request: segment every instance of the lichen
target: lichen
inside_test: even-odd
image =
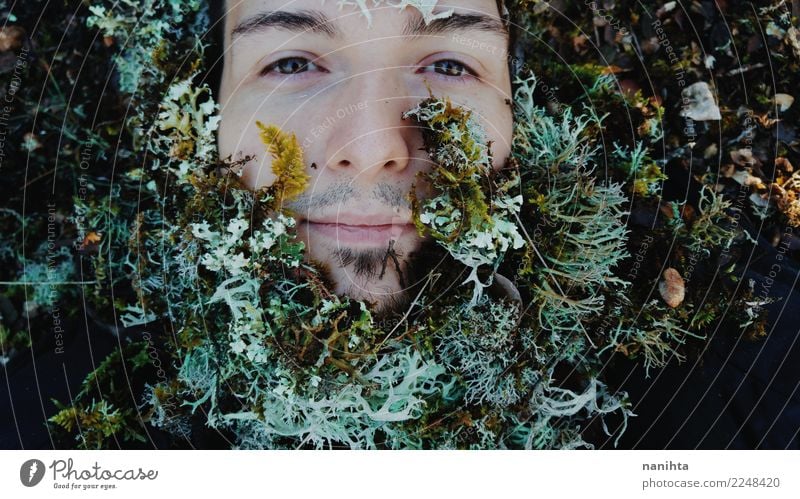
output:
[[[625,429],[632,401],[603,380],[602,368],[613,353],[642,360],[648,375],[671,360],[687,360],[692,346],[704,346],[705,330],[736,309],[738,323],[752,338],[764,336],[764,298],[751,283],[739,289],[731,260],[750,243],[734,217],[744,211],[721,192],[729,178],[705,172],[691,177],[702,185],[696,203],[661,198],[668,164],[680,162],[690,149],[672,147],[675,127],[662,127],[665,105],[639,91],[620,93],[613,66],[580,60],[543,67],[549,56],[520,53],[528,65],[513,81],[514,133],[511,158],[496,169],[491,147],[476,118],[443,95],[431,95],[404,114],[420,128],[434,168],[419,177],[433,187],[433,197],[411,200],[417,229],[434,237],[444,264],[425,279],[411,308],[379,322],[368,304],[333,294],[317,265],[307,262],[292,219],[281,205],[305,189],[309,180],[296,138],[273,127],[260,126],[277,181],[267,189],[248,189],[237,174],[249,160],[218,159],[214,137],[220,117],[211,89],[203,83],[203,45],[197,35],[206,31],[208,19],[201,1],[99,2],[88,10],[88,27],[102,35],[103,48],[114,55],[112,102],[129,111],[124,122],[109,118],[91,123],[76,110],[64,122],[64,147],[48,142],[51,134],[29,137],[13,131],[42,175],[52,164],[44,149],[81,172],[80,138],[96,149],[91,189],[74,180],[78,195],[68,192],[65,217],[57,220],[59,249],[50,268],[40,242],[0,243],[0,257],[20,262],[3,268],[8,283],[1,297],[23,310],[12,327],[0,326],[1,357],[26,346],[17,325],[36,316],[36,310],[71,298],[70,291],[46,294],[48,283],[75,278],[65,262],[75,255],[86,268],[85,294],[99,323],[108,322],[124,347],[91,372],[69,406],[63,404],[51,423],[79,447],[98,448],[142,443],[147,425],[164,430],[180,442],[204,426],[230,433],[237,448],[591,448],[588,424],[594,420],[617,441]],[[775,197],[762,171],[748,171],[762,182],[753,188],[765,219],[796,221],[796,179],[788,164],[776,162]],[[47,231],[47,216],[2,210],[0,224],[10,240]],[[683,297],[668,303],[655,294],[667,267],[682,277]],[[577,98],[571,103],[542,99],[544,75],[557,79]],[[519,18],[542,35],[543,2],[525,2]],[[793,36],[786,18],[776,18],[768,36],[793,50]],[[46,111],[68,106],[58,85],[61,76],[41,104]],[[435,3],[402,1],[392,5],[416,7],[429,23]],[[138,384],[133,403],[118,389],[122,379]],[[113,179],[107,172],[109,144],[118,144]],[[665,82],[674,68],[656,61],[651,67]],[[636,124],[631,138],[621,136],[623,114]],[[661,138],[672,148],[669,159],[655,160]],[[154,333],[145,342],[132,339],[143,326]],[[608,426],[606,418],[622,421],[619,427]],[[675,68],[696,67],[687,59]]]
[[[384,4],[403,10],[407,7],[415,8],[423,17],[424,22],[427,24],[434,20],[448,17],[452,15],[453,9],[444,9],[442,12],[435,14],[433,12],[439,0],[398,0],[395,4],[390,0],[372,0],[372,7],[378,7]],[[341,10],[344,6],[352,6],[358,8],[363,16],[367,19],[368,26],[371,26],[372,20],[372,16],[368,4],[368,0],[337,0],[337,4]]]

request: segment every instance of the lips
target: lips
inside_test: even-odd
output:
[[[361,215],[349,214],[332,217],[319,217],[303,221],[302,224],[308,228],[309,232],[343,244],[354,245],[387,246],[391,240],[396,240],[415,231],[413,224],[409,223],[407,218],[394,215]]]

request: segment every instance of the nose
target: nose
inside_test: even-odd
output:
[[[355,77],[341,91],[345,104],[337,108],[335,112],[339,120],[332,129],[326,145],[326,164],[331,170],[360,177],[359,184],[389,173],[398,174],[406,169],[410,160],[410,144],[413,137],[413,125],[401,118],[403,111],[410,105],[411,99],[405,85],[397,78],[391,78],[392,70],[377,70]]]

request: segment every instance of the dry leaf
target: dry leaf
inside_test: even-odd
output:
[[[776,104],[779,108],[780,112],[784,112],[790,108],[795,100],[793,96],[783,93],[775,94],[774,99]]]
[[[672,308],[678,307],[683,301],[685,297],[685,282],[677,270],[673,268],[667,268],[663,274],[663,280],[659,282],[659,292],[666,303]]]
[[[0,52],[15,51],[21,47],[22,47],[25,31],[22,27],[16,26],[5,26],[0,29]]]
[[[691,85],[682,91],[682,95],[686,104],[680,112],[680,116],[687,117],[697,121],[721,120],[721,114],[710,88],[706,82],[698,82]]]
[[[101,234],[95,233],[97,232],[92,231],[85,236],[83,241],[80,246],[80,250],[84,250],[92,246],[96,246],[100,242],[102,238]]]

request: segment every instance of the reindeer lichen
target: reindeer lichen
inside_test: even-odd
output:
[[[634,143],[612,142],[613,152],[604,155],[601,134],[610,115],[580,100],[554,114],[536,98],[537,77],[520,71],[513,83],[514,129],[511,157],[500,165],[477,118],[444,95],[431,95],[402,115],[420,129],[432,166],[418,176],[433,190],[430,198],[418,199],[409,193],[417,231],[431,235],[444,264],[426,276],[416,300],[407,309],[379,321],[369,304],[332,293],[318,265],[308,262],[293,219],[282,204],[303,192],[310,182],[302,151],[294,135],[258,122],[265,155],[271,155],[275,183],[256,191],[243,184],[239,174],[251,157],[236,162],[219,157],[214,138],[221,117],[211,90],[201,79],[203,45],[182,31],[202,32],[208,21],[200,2],[151,1],[92,5],[89,24],[120,43],[116,58],[120,90],[131,102],[126,168],[103,198],[76,199],[74,215],[94,280],[94,303],[121,319],[124,326],[160,331],[146,342],[125,341],[125,353],[143,379],[137,408],[123,406],[116,397],[99,401],[91,389],[84,390],[50,422],[78,439],[77,421],[88,427],[83,447],[112,447],[114,437],[137,441],[141,421],[183,440],[203,426],[230,434],[236,448],[518,448],[531,449],[592,447],[591,421],[618,441],[632,412],[629,398],[603,381],[602,368],[612,353],[643,359],[648,374],[674,357],[680,360],[730,302],[742,305],[741,325],[758,329],[764,301],[754,297],[752,286],[737,295],[732,270],[689,276],[694,265],[712,265],[744,239],[731,222],[731,206],[708,185],[695,211],[659,197],[665,174],[648,143],[661,137],[659,108],[637,94],[612,101],[637,106],[644,122]],[[651,294],[667,266],[686,282],[684,299],[670,306]],[[611,79],[599,65],[577,67],[590,90],[588,98],[612,95]],[[107,393],[120,373],[119,357],[110,359],[89,375]],[[670,215],[647,231],[631,222],[634,211]],[[430,22],[435,1],[403,1],[391,5],[416,7]],[[154,374],[146,360],[152,351],[162,360],[163,372]],[[0,329],[1,345],[18,342],[9,330]],[[632,273],[628,264],[641,256],[642,268]],[[672,255],[664,250],[674,238],[680,246]],[[725,284],[705,292],[711,278]],[[3,214],[3,225],[19,224]]]

